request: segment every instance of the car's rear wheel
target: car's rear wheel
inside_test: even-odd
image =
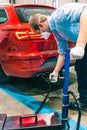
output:
[[[11,78],[7,76],[3,71],[1,65],[0,68],[0,84],[3,84],[9,81],[10,79]]]

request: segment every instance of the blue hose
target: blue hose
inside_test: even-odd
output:
[[[67,122],[68,118],[68,113],[69,99],[68,89],[69,83],[69,73],[70,59],[70,51],[69,48],[66,52],[65,56],[64,67],[64,81],[63,90],[62,103],[62,125],[64,130],[66,127],[67,124],[69,128],[68,121]]]

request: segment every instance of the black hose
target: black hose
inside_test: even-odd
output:
[[[47,78],[47,74],[50,74],[47,72],[45,73],[41,73],[37,75],[37,77],[41,77],[43,80],[44,78],[44,80],[46,83],[48,87],[48,89],[46,90],[48,90],[46,95],[40,106],[35,113],[36,114],[38,114],[43,107],[46,102],[47,99],[51,91],[52,86],[49,78]],[[73,92],[69,91],[68,93],[70,96],[70,93],[73,97],[76,103],[78,110],[78,117],[76,130],[79,130],[81,118],[81,106],[78,100]],[[70,128],[68,121],[67,122],[68,128]]]
[[[47,74],[50,74],[47,72],[43,73],[41,73],[37,75],[37,77],[41,77],[43,79],[45,79],[43,80],[47,83],[45,84],[48,84],[47,94],[46,95],[40,106],[35,113],[35,114],[39,113],[41,109],[42,109],[45,104],[50,92],[51,92],[51,83],[49,79],[48,77],[47,79]]]
[[[79,130],[81,118],[81,105],[73,92],[69,91],[68,93],[72,95],[76,103],[78,110],[78,117],[76,130]]]

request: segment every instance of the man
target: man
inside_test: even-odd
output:
[[[81,106],[83,110],[87,110],[87,44],[85,48],[85,53],[83,58],[80,60],[76,60],[75,67],[75,69],[77,76],[78,87],[79,97],[80,97],[79,100],[81,104]],[[77,107],[75,103],[76,102],[74,102],[70,104],[70,108],[75,109],[77,109]]]
[[[68,47],[68,46],[67,42],[69,41],[76,42],[76,46],[75,47],[71,49],[70,56],[70,58],[74,60],[78,59],[82,59],[84,57],[85,49],[87,41],[87,6],[86,4],[78,3],[69,3],[64,5],[59,8],[49,17],[46,16],[41,14],[36,14],[32,16],[31,16],[29,21],[30,25],[34,30],[37,33],[50,32],[54,33],[55,36],[58,41],[59,54],[56,66],[55,66],[54,70],[49,76],[51,82],[57,82],[58,78],[59,71],[60,71],[64,64],[64,60],[66,51]],[[77,76],[79,77],[78,74],[79,73],[77,67],[76,68]],[[78,66],[78,62],[76,62],[76,66]],[[79,78],[78,79],[78,85],[79,83]],[[87,92],[87,88],[86,86],[86,90]],[[87,95],[85,98],[87,99]],[[81,96],[81,91],[80,94]]]

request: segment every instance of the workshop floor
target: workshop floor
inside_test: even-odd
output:
[[[22,80],[17,78],[13,78],[8,84],[0,85],[0,113],[5,113],[9,116],[25,114],[33,114],[34,112],[34,110],[30,108],[29,107],[29,103],[28,99],[25,98],[27,94],[29,96],[30,96],[35,98],[36,100],[41,101],[43,100],[46,95],[48,89],[45,83],[41,80],[36,81],[36,79],[29,79],[31,80],[26,79],[22,79]],[[62,109],[61,111],[62,105],[62,95],[63,79],[60,79],[59,82],[59,86],[54,88],[53,89],[48,98],[46,102],[46,105],[55,110],[61,113],[62,113]],[[74,93],[78,98],[77,84],[76,79],[76,75],[73,67],[71,67],[70,70],[69,88],[69,90],[74,92]],[[74,110],[69,110],[68,113],[68,117],[75,121],[77,121],[78,116],[78,112]],[[82,111],[81,124],[83,126],[87,129],[87,111]],[[22,93],[19,94],[17,90],[20,90]],[[23,98],[19,99],[21,94],[21,97],[25,96],[24,97],[24,100],[23,99]],[[15,88],[16,89],[11,88],[11,86]],[[72,97],[69,99],[72,100]],[[25,100],[27,100],[28,101],[24,101]],[[26,102],[25,104],[23,103]],[[86,129],[81,129],[84,130]],[[10,86],[10,90],[9,88]],[[26,95],[24,94],[26,93]]]

